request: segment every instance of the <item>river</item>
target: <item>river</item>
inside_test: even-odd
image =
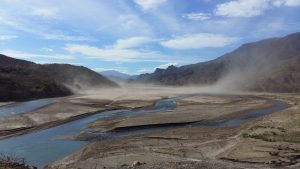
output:
[[[144,109],[130,110],[120,110],[100,112],[97,114],[93,115],[74,121],[47,129],[38,131],[24,135],[1,140],[0,141],[0,149],[2,154],[20,157],[24,157],[27,163],[39,167],[37,168],[42,168],[46,165],[54,161],[62,158],[70,154],[76,150],[89,143],[84,141],[75,141],[63,139],[69,136],[77,135],[81,132],[88,132],[85,128],[86,125],[98,119],[113,119],[131,117],[140,116],[152,113],[167,111],[174,109],[176,105],[175,99],[163,99],[158,101],[152,109],[142,110]],[[224,127],[230,127],[239,125],[251,119],[285,109],[289,107],[289,105],[283,102],[273,100],[272,102],[274,106],[250,112],[245,115],[231,119],[225,120],[214,120],[189,124],[158,126],[153,126],[138,128],[133,129],[135,130],[123,130],[116,132],[101,133],[101,136],[105,139],[128,136],[140,135],[145,133],[158,132],[181,127],[215,126]],[[53,99],[46,100],[42,99],[40,100],[32,101],[23,103],[19,103],[0,107],[0,114],[4,117],[11,115],[12,109],[15,115],[17,113],[22,113],[44,106],[53,102]],[[26,109],[22,109],[22,105],[25,105]]]

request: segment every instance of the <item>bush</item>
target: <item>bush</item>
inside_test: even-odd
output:
[[[8,156],[1,154],[0,155],[0,168],[3,169],[36,169],[36,167],[34,167],[27,165],[25,160],[24,158],[20,158],[16,156]]]

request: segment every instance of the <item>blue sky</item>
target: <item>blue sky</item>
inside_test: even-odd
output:
[[[67,63],[85,66],[97,71],[110,70],[112,69],[131,74],[151,72],[158,68],[165,68],[169,65],[182,65],[210,60],[234,49],[244,43],[255,41],[269,37],[280,36],[300,31],[300,0],[25,0],[0,0],[0,52],[7,55],[40,63]]]

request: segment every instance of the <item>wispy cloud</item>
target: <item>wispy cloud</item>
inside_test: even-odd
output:
[[[75,57],[72,55],[56,54],[50,55],[40,54],[28,53],[19,51],[11,50],[7,49],[7,50],[0,51],[0,53],[8,56],[21,59],[38,58],[43,58],[60,59],[72,59]]]
[[[125,49],[137,47],[147,43],[155,41],[154,40],[154,39],[147,37],[131,37],[127,39],[121,39],[117,40],[116,44],[112,47],[114,48],[119,49]]]
[[[210,19],[211,15],[208,13],[190,13],[182,15],[182,17],[187,19],[197,21],[201,21]]]
[[[148,60],[163,59],[165,56],[158,52],[154,51],[150,51],[144,50],[140,48],[136,49],[135,48],[147,43],[153,42],[155,40],[154,39],[147,37],[129,37],[131,38],[124,39],[120,39],[115,42],[115,44],[101,48],[89,45],[75,44],[68,44],[63,48],[69,52],[74,53],[79,53],[83,55],[108,61],[123,61]]]
[[[264,14],[265,10],[267,10],[269,7],[269,0],[234,0],[236,1],[231,1],[220,4],[218,4],[216,9],[215,12],[216,15],[232,17],[249,17],[258,16]]]
[[[176,37],[172,39],[165,41],[161,42],[161,46],[162,45],[169,48],[182,50],[185,49],[195,49],[208,48],[212,48],[223,47],[231,44],[237,41],[239,39],[235,37],[224,36],[226,35],[214,34],[204,33],[200,33],[198,34],[193,34]]]
[[[144,68],[137,70],[137,73],[140,74],[150,73],[154,71],[156,69],[145,68]]]
[[[168,1],[166,0],[134,0],[135,3],[142,7],[142,9],[147,10],[156,8],[162,4]]]
[[[112,67],[110,68],[93,68],[93,70],[100,73],[104,71],[111,71],[112,70],[127,74],[128,72],[128,68],[126,67]]]
[[[14,39],[18,37],[19,36],[11,35],[0,35],[0,41],[4,41]]]
[[[77,53],[94,58],[96,58],[108,61],[124,61],[122,62],[129,61],[140,61],[159,60],[164,58],[164,56],[158,52],[152,51],[145,51],[130,49],[110,48],[99,48],[94,46],[77,44],[67,44],[64,49],[72,53]]]
[[[157,67],[156,68],[164,69],[169,68],[167,67],[174,65],[172,66],[176,66],[179,64],[175,62],[170,62],[172,63],[168,63],[160,65]]]
[[[47,19],[57,19],[59,18],[58,13],[58,9],[56,8],[52,8],[40,7],[36,7],[32,9],[31,15],[37,16]]]
[[[279,7],[284,6],[293,7],[300,6],[300,0],[235,0],[227,2],[219,4],[218,4],[216,9],[215,10],[215,14],[220,16],[235,17],[251,17],[263,15],[266,11],[266,10],[270,9],[274,7]]]
[[[76,36],[68,35],[60,33],[56,34],[51,34],[45,33],[47,34],[41,34],[42,38],[48,40],[53,40],[68,41],[96,41],[96,39],[94,38],[82,36]]]
[[[169,56],[158,51],[153,50],[146,50],[137,46],[147,43],[155,41],[150,38],[134,38],[130,38],[121,40],[117,40],[114,45],[102,47],[102,48],[86,44],[66,44],[64,49],[72,54],[80,54],[87,57],[100,59],[105,61],[126,62],[139,62],[143,61],[166,62],[171,62],[190,63],[194,60],[198,59],[190,57],[188,61],[184,60],[179,56]]]

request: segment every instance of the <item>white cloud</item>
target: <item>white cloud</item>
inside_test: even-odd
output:
[[[10,50],[9,49],[7,50],[0,51],[0,53],[8,56],[21,59],[36,58],[44,58],[61,59],[72,59],[75,57],[71,55],[58,54],[50,55],[41,54],[27,53],[18,51]]]
[[[69,41],[96,41],[96,39],[89,37],[80,36],[76,36],[66,35],[61,33],[57,34],[49,34],[45,33],[47,34],[41,34],[42,38],[48,40],[54,40]]]
[[[138,70],[137,71],[138,75],[139,74],[151,73],[156,69],[143,68]]]
[[[216,10],[215,9],[215,14],[220,16],[235,17],[251,17],[263,15],[265,11],[275,6],[275,7],[279,7],[284,6],[293,7],[300,6],[300,0],[234,0],[220,4],[218,4]]]
[[[32,9],[32,13],[30,14],[37,16],[39,16],[46,19],[57,19],[58,17],[58,9],[54,8],[53,8],[37,7]]]
[[[4,41],[14,39],[18,37],[14,35],[13,35],[0,35],[0,41]]]
[[[73,54],[80,54],[86,57],[99,59],[107,61],[124,62],[137,62],[146,61],[163,62],[190,63],[194,61],[200,61],[195,58],[196,57],[191,57],[187,60],[183,60],[182,57],[177,56],[173,56],[171,57],[157,51],[152,51],[140,49],[124,48],[115,48],[114,45],[109,47],[105,47],[101,48],[89,45],[79,44],[67,44],[63,49]]]
[[[154,9],[156,8],[167,1],[168,0],[134,0],[134,2],[140,6],[145,10]]]
[[[42,48],[42,50],[49,52],[53,52],[55,50],[51,48]]]
[[[172,66],[176,66],[179,64],[175,62],[171,62],[173,63],[168,63],[160,65],[157,67],[156,68],[164,69],[169,68],[167,67],[174,65]]]
[[[121,49],[125,49],[137,47],[144,44],[154,41],[154,40],[148,37],[130,37],[132,38],[124,39],[117,40],[116,45],[115,43],[114,48]]]
[[[141,74],[150,73],[154,72],[157,68],[161,69],[165,69],[172,65],[175,66],[176,66],[179,64],[175,62],[170,62],[172,63],[168,63],[160,65],[154,68],[144,68],[137,70],[137,73]]]
[[[90,57],[99,58],[104,60],[113,61],[125,61],[144,60],[142,61],[148,60],[163,59],[165,56],[159,53],[159,52],[143,50],[141,49],[133,49],[147,43],[155,41],[154,40],[154,39],[147,37],[130,37],[132,38],[125,39],[121,39],[117,40],[115,44],[113,45],[100,48],[94,46],[78,44],[68,44],[63,48],[66,50],[72,53],[79,53]]]
[[[114,71],[112,70],[117,71],[123,73],[128,74],[128,68],[126,67],[112,67],[108,68],[94,68],[92,69],[93,71],[101,73],[101,72],[108,71]]]
[[[93,36],[101,37],[109,35],[115,37],[134,36],[147,36],[151,34],[154,27],[137,14],[136,10],[132,9],[127,2],[119,1],[96,1],[92,0],[82,1],[76,1],[68,0],[64,1],[54,0],[46,0],[40,1],[32,0],[22,1],[18,0],[2,1],[0,7],[0,22],[1,28],[4,24],[5,29],[21,31],[21,33],[29,33],[35,35],[35,37],[47,37],[43,39],[54,39],[58,40],[63,39],[71,39],[71,41],[76,41],[72,39],[80,39],[77,41],[88,41],[94,38],[89,37],[80,37],[87,33]],[[51,35],[56,33],[56,31],[66,36],[56,35]],[[70,38],[71,35],[76,37]]]
[[[41,64],[69,64],[79,66],[83,66],[82,63],[77,62],[73,62],[59,61],[34,61],[34,63]]]
[[[178,37],[165,41],[161,42],[161,46],[162,45],[169,48],[178,49],[191,49],[210,48],[223,47],[231,44],[237,41],[238,39],[234,37],[229,37],[224,35],[216,34],[202,33],[198,33],[200,34],[192,34]]]
[[[64,49],[72,53],[79,53],[93,58],[97,58],[108,61],[128,61],[141,60],[139,61],[145,60],[143,61],[150,60],[154,60],[162,58],[163,56],[157,52],[149,51],[144,51],[129,49],[109,48],[99,48],[92,46],[88,45],[74,44],[67,44]]]
[[[258,16],[264,14],[265,10],[267,10],[269,7],[269,0],[233,0],[235,1],[231,1],[220,4],[218,4],[216,10],[215,9],[215,14],[220,16],[237,17],[251,17]]]
[[[188,13],[190,14],[185,14],[181,17],[186,18],[190,20],[199,21],[207,20],[210,19],[210,14],[206,13]]]

